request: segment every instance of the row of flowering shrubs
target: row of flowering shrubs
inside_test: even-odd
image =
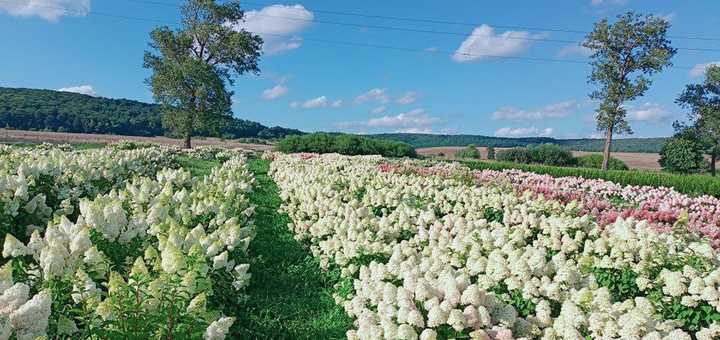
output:
[[[247,256],[248,243],[255,237],[252,218],[254,207],[247,196],[255,184],[242,153],[236,153],[209,174],[201,178],[191,176],[187,170],[168,168],[162,155],[165,149],[140,148],[135,150],[96,151],[53,156],[73,165],[97,160],[96,167],[103,168],[105,156],[121,153],[120,160],[135,154],[147,156],[145,169],[138,163],[135,175],[104,193],[79,195],[75,216],[56,211],[46,225],[34,229],[26,243],[11,234],[6,235],[2,252],[5,263],[0,270],[0,339],[133,339],[224,339],[234,319],[226,314],[244,298],[243,290],[249,279]]]
[[[720,258],[708,239],[688,230],[692,212],[680,213],[669,226],[658,229],[651,217],[618,214],[615,219],[594,216],[586,198],[569,195],[573,186],[613,203],[605,191],[618,189],[604,182],[555,183],[560,194],[532,192],[534,176],[517,172],[490,173],[474,172],[453,162],[429,166],[410,161],[390,162],[377,156],[303,155],[274,155],[271,171],[285,202],[281,209],[294,221],[289,226],[299,241],[307,243],[323,267],[339,271],[342,278],[336,286],[336,300],[355,321],[355,328],[347,332],[348,339],[442,339],[461,338],[484,339],[715,339],[720,337]],[[656,194],[648,189],[629,188],[621,190],[619,205]],[[663,206],[662,195],[673,201],[681,198],[662,188],[655,203]]]
[[[26,238],[35,230],[43,227],[54,214],[73,216],[77,214],[77,203],[80,198],[91,198],[115,188],[123,187],[126,182],[136,176],[154,176],[158,170],[171,166],[175,161],[176,150],[165,148],[150,148],[126,151],[107,148],[78,151],[65,151],[62,146],[56,147],[45,144],[35,149],[10,147],[6,145],[0,147],[0,186],[0,234],[10,233],[20,238]]]

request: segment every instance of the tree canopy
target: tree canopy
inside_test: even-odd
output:
[[[592,32],[587,35],[583,46],[592,51],[591,59],[592,71],[587,81],[599,87],[590,94],[590,98],[601,102],[596,112],[597,129],[606,133],[606,142],[602,169],[607,169],[609,160],[613,134],[630,134],[632,130],[625,119],[627,112],[623,104],[642,96],[652,83],[650,76],[671,65],[670,59],[677,53],[666,36],[670,23],[656,16],[628,12],[617,16],[616,21],[611,24],[606,18],[597,23]]]
[[[259,74],[258,59],[261,53],[262,38],[243,30],[234,29],[243,20],[244,14],[238,1],[230,1],[219,4],[212,0],[187,0],[181,9],[182,23],[180,28],[173,30],[166,26],[157,27],[150,33],[151,41],[149,45],[152,51],[145,51],[143,67],[153,70],[153,75],[145,81],[151,87],[155,101],[162,104],[161,115],[162,121],[165,126],[183,135],[185,139],[185,147],[189,148],[192,135],[198,132],[217,132],[224,119],[232,117],[232,92],[226,88],[233,85],[235,77],[247,73]]]

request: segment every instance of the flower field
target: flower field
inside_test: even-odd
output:
[[[473,170],[459,163],[389,159],[377,156],[356,156],[266,153],[261,160],[248,151],[209,147],[181,150],[125,140],[100,149],[73,150],[68,146],[0,147],[0,227],[4,237],[0,267],[0,340],[73,339],[404,339],[662,339],[720,339],[720,211],[717,197],[689,196],[669,188],[626,186],[605,180],[550,176],[516,170]]]
[[[607,181],[551,177],[516,171],[473,171],[456,163],[435,164],[406,161],[390,161],[377,156],[302,155],[268,155],[273,160],[271,172],[284,203],[281,209],[293,220],[289,225],[297,240],[308,246],[323,268],[340,271],[342,277],[335,286],[335,299],[355,321],[353,329],[347,331],[347,339],[444,339],[461,338],[484,339],[715,339],[720,337],[720,279],[718,247],[717,199],[707,196],[689,197],[666,188],[624,187]]]
[[[0,272],[0,339],[35,339],[46,336],[51,339],[224,339],[235,318],[223,314],[222,310],[245,299],[244,290],[250,278],[247,249],[255,234],[253,221],[254,205],[247,199],[254,186],[254,179],[248,168],[244,153],[230,150],[201,149],[189,155],[198,158],[211,158],[224,161],[207,175],[198,178],[176,165],[180,150],[124,144],[97,150],[65,151],[61,148],[3,149],[1,174],[3,211],[2,224],[5,234],[2,268]]]

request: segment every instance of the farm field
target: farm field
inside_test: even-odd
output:
[[[624,162],[632,170],[661,171],[662,169],[658,162],[659,158],[659,155],[655,153],[642,153],[620,152],[613,152],[612,156]],[[416,149],[418,154],[426,156],[432,155],[436,155],[439,153],[443,153],[447,156],[445,157],[454,158],[454,153],[464,148],[462,147],[433,147],[429,148],[422,148]],[[572,151],[573,156],[577,157],[588,154],[603,154],[598,152]],[[487,152],[485,147],[478,147],[483,159],[487,159]],[[507,148],[495,148],[496,152]]]
[[[41,131],[13,130],[0,129],[0,142],[27,143],[41,143],[45,142],[56,143],[68,143],[72,144],[85,143],[99,143],[104,144],[128,140],[132,140],[138,142],[145,142],[163,145],[174,146],[181,146],[183,140],[164,137],[152,137],[100,134],[94,134],[72,133]],[[192,140],[197,146],[219,146],[229,148],[239,148],[255,150],[268,150],[273,149],[271,145],[240,143],[228,140],[223,140],[216,138],[204,138]]]
[[[473,170],[459,163],[358,156],[265,153],[260,157],[251,151],[204,146],[189,150],[126,141],[98,149],[72,150],[63,145],[16,148],[2,145],[3,211],[0,223],[4,237],[0,274],[0,339],[70,338],[267,339],[592,339],[615,338],[673,339],[713,339],[720,335],[720,256],[720,200],[710,196],[691,197],[667,188],[625,187],[608,181],[546,176],[514,170]]]

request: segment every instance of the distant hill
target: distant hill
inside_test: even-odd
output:
[[[465,146],[469,144],[474,144],[478,146],[511,147],[525,146],[533,144],[552,143],[577,151],[604,151],[604,139],[558,139],[546,137],[515,138],[483,136],[477,135],[449,135],[388,133],[371,135],[371,137],[405,142],[416,148],[451,146]],[[622,138],[613,140],[612,151],[617,152],[634,152],[657,153],[668,138]]]
[[[124,99],[115,99],[96,97],[80,94],[47,90],[0,87],[0,127],[16,129],[99,134],[112,134],[138,136],[157,136],[168,135],[168,131],[162,127],[158,113],[160,105]],[[270,138],[282,138],[287,135],[304,134],[300,130],[277,127],[268,127],[256,122],[234,118],[222,128],[222,135],[227,138],[243,138],[247,137]]]

